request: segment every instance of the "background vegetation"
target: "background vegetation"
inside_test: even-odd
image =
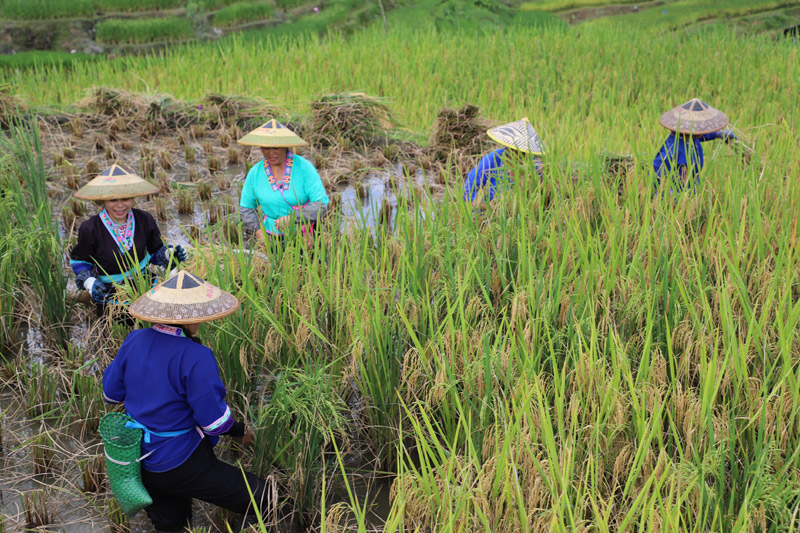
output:
[[[575,31],[557,23],[519,25],[501,13],[485,30],[429,22],[415,29],[410,8],[397,11],[387,36],[379,19],[353,35],[307,33],[314,19],[303,19],[296,34],[247,33],[213,44],[191,44],[153,55],[63,66],[37,66],[23,73],[3,69],[0,79],[31,105],[69,108],[96,84],[201,102],[208,92],[260,95],[301,117],[321,94],[355,89],[386,98],[403,127],[425,140],[441,106],[474,102],[496,123],[528,116],[549,146],[543,182],[527,167],[515,168],[516,187],[478,208],[460,201],[462,174],[427,175],[436,194],[399,184],[396,225],[341,233],[338,215],[331,216],[310,253],[301,237],[291,235],[284,247],[247,252],[216,229],[208,229],[211,245],[194,244],[190,269],[238,295],[243,305],[237,314],[204,327],[200,335],[215,350],[235,411],[259,427],[257,446],[239,458],[262,473],[275,472],[308,521],[326,532],[374,527],[367,503],[352,488],[356,475],[387,474],[392,505],[376,526],[387,531],[574,531],[792,531],[800,527],[800,211],[798,45],[716,26],[691,34],[592,22]],[[7,340],[35,316],[46,331],[45,366],[25,352],[4,362],[4,381],[39,427],[88,433],[104,408],[78,399],[99,397],[99,376],[125,335],[121,330],[86,335],[88,345],[64,341],[64,326],[36,302],[58,309],[65,279],[53,265],[53,247],[29,246],[17,229],[32,214],[38,243],[60,243],[49,221],[44,162],[37,156],[37,131],[23,128],[5,144],[3,231],[1,274],[0,310]],[[724,111],[757,153],[745,159],[721,143],[706,144],[706,168],[696,194],[654,196],[650,163],[667,132],[657,124],[660,113],[696,95]],[[636,163],[630,174],[609,175],[598,155],[606,150],[631,153]],[[7,439],[41,459],[50,449],[41,442],[6,432]],[[88,465],[101,453],[94,445],[73,458],[74,465]],[[41,266],[39,279],[18,268],[21,258]],[[105,510],[103,495],[86,497]]]
[[[192,36],[192,24],[188,19],[177,17],[168,17],[164,18],[153,18],[141,20],[113,19],[104,20],[97,25],[97,41],[106,43],[125,43],[132,44],[161,41],[180,40]]]
[[[274,5],[263,2],[239,2],[227,6],[218,11],[213,18],[213,24],[220,26],[228,26],[266,19],[270,17],[274,11]]]

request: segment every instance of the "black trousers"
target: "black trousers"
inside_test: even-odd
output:
[[[142,469],[143,482],[153,500],[153,504],[144,509],[157,531],[171,532],[180,531],[191,526],[192,508],[192,499],[196,498],[219,506],[237,513],[246,514],[252,509],[251,499],[241,470],[218,459],[208,439],[205,438],[194,452],[183,464],[169,471],[156,473]],[[252,473],[246,473],[248,483],[263,515],[268,509],[269,505],[265,482]]]

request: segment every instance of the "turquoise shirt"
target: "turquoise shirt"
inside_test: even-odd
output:
[[[275,227],[275,220],[281,217],[292,214],[296,206],[300,207],[310,202],[321,202],[327,205],[329,200],[319,175],[314,167],[308,160],[295,154],[289,189],[282,192],[273,190],[266,175],[263,159],[249,170],[241,194],[240,207],[255,209],[260,206],[263,214],[266,218],[262,223],[267,233],[282,235]]]

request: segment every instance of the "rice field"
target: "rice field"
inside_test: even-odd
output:
[[[109,19],[99,22],[96,26],[96,37],[98,42],[109,43],[135,44],[187,39],[193,36],[192,22],[187,18],[183,17],[166,17],[162,18],[152,18],[136,20],[120,19]]]
[[[128,12],[178,8],[186,6],[186,0],[4,0],[0,13],[3,18],[15,20],[32,20],[62,18],[68,18],[91,15],[97,11],[110,12]]]
[[[277,114],[305,128],[324,94],[357,90],[384,100],[396,121],[387,138],[413,139],[423,147],[400,155],[386,143],[380,160],[399,160],[405,172],[386,181],[396,200],[387,217],[367,228],[342,222],[347,214],[336,208],[311,246],[296,235],[282,248],[259,248],[241,236],[235,213],[219,214],[229,222],[189,231],[192,271],[238,295],[243,305],[237,314],[201,328],[201,336],[217,355],[232,409],[259,428],[254,450],[225,449],[226,457],[275,478],[293,501],[304,531],[796,531],[800,526],[800,169],[797,44],[717,29],[687,35],[603,24],[485,32],[389,31],[377,24],[350,36],[272,38],[254,34],[169,49],[162,54],[0,73],[0,80],[30,108],[65,113],[63,147],[46,128],[22,127],[3,140],[0,257],[0,304],[5,348],[0,395],[4,494],[12,501],[0,510],[6,528],[89,525],[93,528],[141,527],[141,518],[124,522],[104,487],[95,425],[102,413],[99,377],[126,332],[91,320],[67,295],[62,252],[71,237],[60,218],[72,170],[86,171],[84,142],[98,160],[110,149],[146,160],[153,177],[181,165],[207,165],[233,137],[252,105],[237,105],[217,121],[189,114],[200,105],[210,108],[208,92],[260,97],[258,113]],[[491,124],[528,116],[548,146],[543,182],[527,167],[515,169],[516,187],[492,202],[473,207],[459,200],[464,170],[447,157],[432,165],[428,143],[441,107],[474,103]],[[696,95],[724,111],[756,154],[748,157],[721,143],[706,145],[706,167],[697,194],[653,196],[651,161],[667,134],[658,124],[659,114]],[[118,138],[91,138],[100,127],[88,119],[85,99],[98,84],[143,94],[145,106],[158,101],[162,117],[181,117],[174,143],[131,140],[123,111],[106,114],[101,125]],[[343,173],[366,200],[372,193],[358,186],[379,157],[343,134],[316,140],[311,157],[320,168],[336,157],[353,160]],[[241,171],[228,170],[223,160],[212,186],[235,197]],[[607,172],[603,151],[632,154],[634,163],[626,172]],[[205,527],[224,531],[224,519],[208,509]],[[170,212],[176,192],[159,209]]]
[[[275,9],[273,5],[263,2],[239,2],[227,6],[219,10],[213,17],[213,23],[218,26],[229,26],[241,24],[248,22],[262,20],[271,17]]]

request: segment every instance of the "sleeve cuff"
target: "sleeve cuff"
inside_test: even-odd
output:
[[[104,393],[103,396],[105,403],[112,404],[120,404],[124,402],[120,400],[116,400],[112,398],[111,398]]]
[[[226,434],[234,423],[229,407],[226,406],[226,410],[222,416],[207,426],[202,426],[201,428],[204,433],[212,435]]]

